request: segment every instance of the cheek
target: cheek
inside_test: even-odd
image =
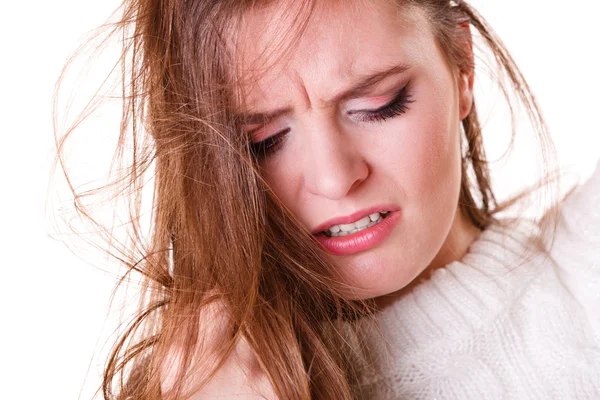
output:
[[[275,159],[266,166],[262,175],[272,191],[282,203],[291,210],[294,215],[302,217],[300,206],[300,189],[302,185],[302,176],[296,171],[294,166],[298,163],[302,153],[297,152],[293,158],[287,154],[283,154]]]
[[[437,101],[433,101],[415,111],[403,128],[405,132],[397,159],[398,165],[396,169],[398,177],[403,184],[408,195],[413,197],[413,201],[428,199],[437,203],[448,198],[449,193],[456,191],[457,167],[460,172],[460,153],[458,125],[458,119],[452,108]],[[420,205],[424,206],[429,202],[419,201]],[[427,110],[438,110],[434,112],[427,112]]]

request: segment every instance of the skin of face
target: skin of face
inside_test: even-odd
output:
[[[358,2],[336,2],[316,9],[299,40],[290,47],[280,46],[286,39],[281,37],[293,13],[281,4],[245,15],[241,55],[243,69],[250,78],[243,89],[248,113],[284,112],[266,123],[247,125],[254,143],[288,129],[274,152],[261,161],[265,178],[275,194],[310,231],[332,218],[349,215],[374,206],[387,205],[397,207],[400,217],[391,234],[377,246],[355,254],[332,257],[345,282],[349,284],[348,295],[353,298],[375,298],[408,290],[417,279],[463,256],[479,231],[457,210],[461,177],[460,121],[468,115],[472,102],[473,73],[455,73],[446,60],[422,11],[394,6],[384,1]],[[374,110],[388,104],[403,87],[409,100],[404,113],[378,121],[363,121],[364,110]],[[364,90],[340,96],[362,78],[401,65],[407,70],[386,75]]]

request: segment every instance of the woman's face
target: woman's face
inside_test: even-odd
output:
[[[289,3],[246,15],[242,36],[242,68],[252,83],[244,86],[246,128],[264,170],[264,176],[274,192],[331,254],[345,281],[355,287],[348,292],[353,298],[372,298],[399,291],[427,269],[443,265],[463,255],[469,243],[469,225],[457,211],[461,172],[459,122],[470,112],[472,76],[453,74],[436,43],[425,16],[417,10],[399,10],[383,1],[332,2],[326,8],[317,8],[301,39],[290,48],[281,45]]]

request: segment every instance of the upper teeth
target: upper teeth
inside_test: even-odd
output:
[[[345,224],[335,225],[324,231],[326,235],[335,236],[343,236],[355,233],[373,226],[377,224],[383,220],[383,218],[390,212],[386,211],[382,212],[374,213],[359,220],[355,222],[349,224]]]

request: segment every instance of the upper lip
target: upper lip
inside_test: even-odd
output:
[[[390,212],[398,211],[398,207],[394,206],[384,205],[382,206],[376,206],[364,209],[348,215],[344,216],[336,217],[326,221],[315,228],[312,233],[315,235],[321,233],[335,225],[345,224],[349,224],[357,221],[365,217],[375,213],[387,211]]]

